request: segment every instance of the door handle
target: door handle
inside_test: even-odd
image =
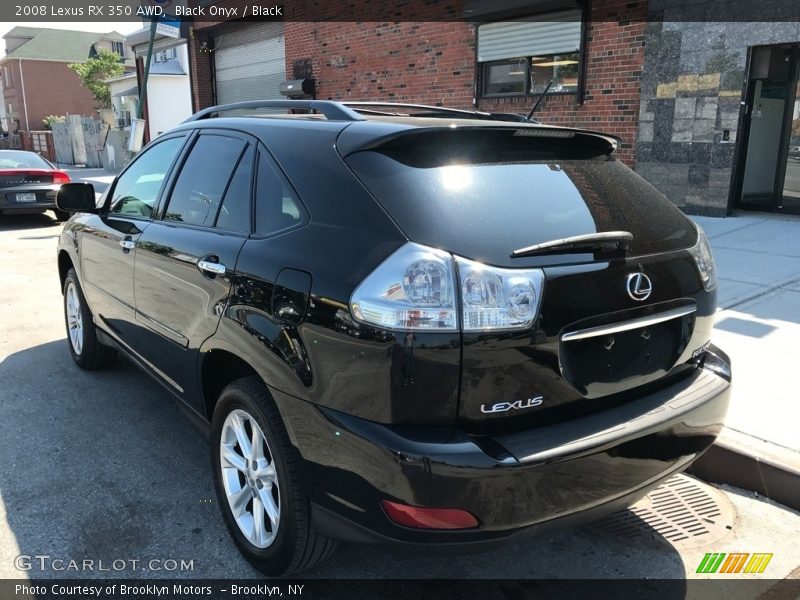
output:
[[[136,242],[129,238],[131,237],[127,237],[118,243],[122,248],[124,252],[128,252],[136,247]]]
[[[214,275],[226,275],[226,268],[224,264],[213,262],[206,260],[199,260],[197,264],[198,268],[202,271],[209,274]]]

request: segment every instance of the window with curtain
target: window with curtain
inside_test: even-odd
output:
[[[550,91],[556,93],[574,93],[578,92],[581,55],[582,27],[580,9],[537,16],[535,20],[518,20],[483,24],[477,30],[477,55],[481,76],[481,93],[482,97],[534,95],[542,93],[549,82],[553,80]]]

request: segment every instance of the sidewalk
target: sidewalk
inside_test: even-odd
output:
[[[692,217],[708,234],[716,259],[718,278],[718,305],[713,342],[730,355],[733,364],[734,384],[726,426],[715,449],[698,462],[698,472],[725,470],[724,480],[785,501],[774,496],[793,495],[795,507],[800,501],[800,349],[800,217],[745,213],[729,218]],[[779,481],[770,479],[775,468],[779,471]],[[730,481],[731,476],[740,478],[737,482]],[[753,480],[749,486],[742,478]]]

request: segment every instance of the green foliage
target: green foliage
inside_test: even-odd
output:
[[[53,123],[65,123],[66,121],[65,116],[49,115],[42,119],[46,130],[50,130]]]
[[[118,54],[102,48],[95,58],[90,59],[83,63],[75,63],[67,65],[79,76],[82,85],[90,91],[99,105],[98,108],[111,108],[111,99],[109,85],[104,80],[122,75],[124,71],[124,67]]]

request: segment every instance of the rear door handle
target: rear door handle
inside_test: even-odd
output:
[[[202,271],[209,274],[214,275],[226,275],[226,268],[224,264],[213,262],[206,260],[199,260],[197,264],[198,268]]]
[[[136,247],[136,242],[129,238],[131,237],[126,237],[118,243],[122,248],[124,252],[128,252]]]

